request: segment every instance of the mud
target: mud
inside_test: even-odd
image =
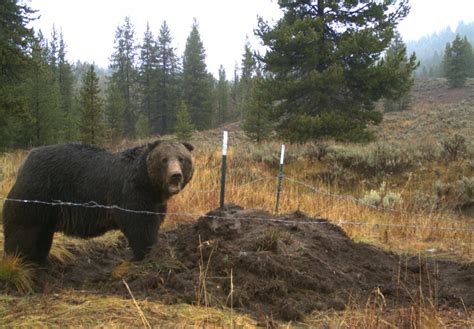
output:
[[[353,242],[339,227],[319,218],[310,218],[299,212],[276,217],[264,211],[252,209],[248,210],[230,204],[223,210],[214,210],[192,223],[182,225],[172,230],[160,232],[156,246],[144,261],[136,263],[126,262],[132,256],[123,237],[115,247],[106,248],[102,245],[92,249],[86,254],[81,252],[73,263],[65,265],[53,265],[38,279],[43,290],[70,288],[101,294],[129,295],[124,281],[128,284],[136,299],[156,300],[166,303],[185,303],[216,306],[225,306],[251,313],[257,318],[269,318],[284,320],[298,320],[314,310],[343,310],[348,304],[365,306],[370,296],[382,296],[387,307],[412,304],[431,298],[441,307],[474,308],[474,264],[464,264],[410,256],[404,257],[382,251],[370,245]]]

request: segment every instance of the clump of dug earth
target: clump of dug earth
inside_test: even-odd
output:
[[[53,265],[47,280],[58,286],[110,294],[129,295],[123,281],[127,282],[136,299],[145,298],[167,303],[187,303],[214,306],[225,306],[251,313],[256,317],[270,317],[281,320],[298,320],[314,310],[344,309],[348,303],[364,304],[374,291],[383,294],[387,306],[401,305],[419,300],[420,288],[425,297],[437,296],[438,304],[465,309],[474,307],[474,264],[465,264],[414,257],[403,257],[380,250],[370,245],[354,242],[337,226],[323,219],[308,217],[300,212],[277,216],[261,210],[247,209],[228,204],[225,209],[214,210],[192,223],[181,225],[177,228],[159,233],[158,242],[144,261],[135,263],[125,262],[131,257],[124,238],[118,247],[97,246],[87,254],[81,253],[73,264],[63,265]]]

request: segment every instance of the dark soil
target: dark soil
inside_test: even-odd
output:
[[[49,290],[65,287],[103,294],[129,295],[123,281],[125,279],[136,299],[158,300],[165,303],[185,303],[216,306],[226,306],[252,313],[256,318],[267,317],[284,320],[297,320],[314,310],[343,309],[350,303],[365,305],[369,297],[379,292],[383,295],[388,307],[413,303],[419,305],[421,299],[431,297],[441,306],[474,308],[474,264],[465,264],[414,257],[403,257],[382,251],[370,245],[353,242],[341,228],[322,219],[309,218],[300,212],[277,217],[260,210],[247,210],[230,204],[225,210],[214,210],[190,224],[184,224],[175,229],[159,232],[158,243],[146,259],[138,263],[125,262],[132,256],[123,239],[119,248],[94,248],[88,255],[80,254],[74,264],[60,266],[55,264],[41,276],[41,284]],[[423,295],[420,299],[420,289]]]

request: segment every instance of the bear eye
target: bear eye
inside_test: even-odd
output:
[[[161,160],[163,164],[167,164],[168,162],[168,158],[164,158]]]

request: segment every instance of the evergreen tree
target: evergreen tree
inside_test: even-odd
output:
[[[120,99],[113,100],[116,105],[121,107],[114,110],[115,114],[123,115],[123,118],[117,119],[125,125],[122,130],[127,138],[133,138],[135,135],[135,128],[139,106],[137,102],[139,98],[137,88],[137,78],[138,74],[135,65],[137,54],[137,48],[134,37],[134,28],[130,21],[130,17],[126,17],[123,25],[118,27],[116,31],[114,45],[115,50],[111,57],[111,61],[110,68],[114,71],[108,84],[112,84],[111,88],[114,92],[115,97]]]
[[[250,96],[252,84],[252,79],[255,73],[256,67],[256,62],[253,55],[248,38],[244,46],[244,53],[242,59],[242,72],[239,86],[240,96],[240,104],[241,118],[245,117],[244,109],[248,107],[247,103]]]
[[[124,110],[125,108],[123,95],[117,84],[112,83],[109,78],[109,82],[107,85],[106,95],[105,116],[105,120],[107,125],[108,131],[108,136],[112,144],[117,144],[124,135],[125,119]]]
[[[102,106],[102,100],[100,96],[99,79],[97,76],[93,65],[92,64],[82,80],[82,85],[80,91],[79,99],[81,116],[80,121],[80,134],[82,142],[88,144],[98,144],[102,141],[104,133]]]
[[[16,124],[18,120],[23,120],[26,114],[26,108],[23,86],[22,84],[25,80],[30,61],[29,50],[29,46],[33,36],[32,30],[26,27],[32,18],[31,17],[34,12],[23,2],[16,0],[4,0],[0,5],[0,116],[0,146],[14,145],[18,143],[18,135],[16,131]]]
[[[218,124],[222,124],[228,121],[228,107],[229,87],[228,82],[226,79],[226,75],[224,67],[221,65],[218,72],[219,76],[217,87],[217,102]]]
[[[443,63],[444,75],[447,79],[450,87],[455,88],[464,86],[467,78],[471,73],[474,62],[472,47],[466,37],[463,38],[458,34],[451,44],[447,43],[444,56]]]
[[[268,103],[269,91],[260,70],[257,70],[257,75],[249,82],[249,92],[248,97],[244,105],[244,118],[242,126],[243,129],[249,137],[257,142],[267,139],[273,129],[270,118],[271,118],[271,105]]]
[[[187,39],[183,59],[183,79],[182,83],[183,93],[183,97],[191,116],[193,122],[199,130],[207,129],[211,127],[212,123],[212,82],[207,71],[205,61],[205,50],[199,34],[197,21],[194,20],[190,34]]]
[[[53,71],[54,75],[54,79],[57,81],[59,77],[58,78],[59,73],[58,66],[58,59],[59,45],[58,34],[56,29],[54,25],[53,26],[51,34],[51,39],[49,43],[48,63]]]
[[[66,58],[66,43],[65,45],[62,30],[59,37],[58,62],[58,79],[60,99],[60,111],[64,119],[64,139],[68,141],[76,139],[76,125],[73,123],[77,121],[75,113],[73,112],[74,94],[74,78],[71,65]]]
[[[179,62],[175,53],[175,49],[172,45],[172,39],[171,32],[165,20],[161,26],[157,44],[157,83],[156,90],[157,106],[156,111],[153,117],[153,132],[161,134],[170,133],[174,127],[176,115],[176,110],[179,106]]]
[[[150,131],[150,125],[153,121],[157,107],[156,100],[156,83],[157,67],[157,47],[152,33],[147,22],[146,32],[145,32],[140,54],[139,81],[141,87],[142,97],[140,121],[141,131]]]
[[[195,128],[193,124],[189,113],[186,104],[182,102],[179,109],[176,114],[176,118],[175,131],[177,138],[182,141],[186,141],[190,139]]]
[[[31,52],[31,64],[29,68],[29,73],[27,81],[25,85],[25,94],[27,98],[27,104],[28,118],[25,122],[23,136],[25,139],[22,143],[29,143],[35,145],[43,145],[60,141],[61,137],[62,122],[59,107],[59,88],[54,75],[54,69],[49,63],[49,56],[50,52],[47,41],[39,30],[38,35],[33,42]]]
[[[371,124],[381,123],[381,114],[375,110],[375,102],[384,96],[392,95],[394,91],[392,87],[399,79],[397,72],[389,70],[381,60],[381,56],[392,40],[397,23],[408,14],[409,8],[406,0],[369,1],[361,0],[348,1],[344,0],[297,0],[279,2],[285,14],[273,28],[260,18],[257,34],[268,48],[266,54],[260,57],[268,77],[267,82],[272,91],[268,93],[269,97],[268,102],[274,105],[274,119],[278,121],[277,130],[283,137],[295,141],[302,141],[327,136],[348,140],[369,140],[371,136],[366,127]]]
[[[406,46],[398,32],[397,33],[386,53],[384,60],[386,66],[388,70],[393,70],[398,77],[396,84],[392,85],[392,94],[387,96],[384,105],[384,111],[402,111],[408,108],[410,101],[410,97],[409,93],[414,83],[414,78],[412,74],[419,64],[416,59],[415,53],[412,54],[409,60],[406,53]]]
[[[239,87],[240,83],[239,70],[237,63],[234,68],[234,75],[233,79],[230,84],[229,89],[229,118],[230,120],[234,120],[243,119],[240,117],[239,100],[240,94]]]

